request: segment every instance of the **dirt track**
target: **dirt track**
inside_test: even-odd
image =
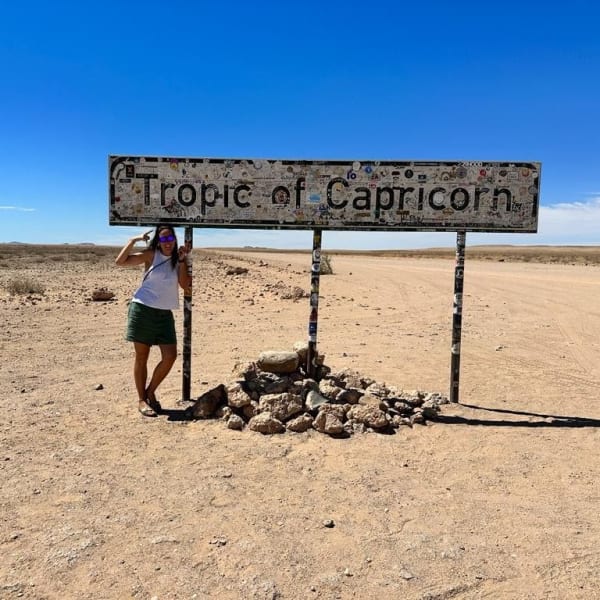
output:
[[[324,598],[462,599],[481,598],[598,598],[600,469],[600,267],[466,260],[460,405],[444,407],[440,422],[386,436],[370,433],[339,440],[314,432],[270,437],[228,430],[220,421],[179,421],[180,361],[159,392],[171,416],[145,420],[137,413],[131,371],[132,348],[122,340],[127,301],[140,277],[138,270],[117,269],[104,256],[96,260],[28,260],[25,254],[0,268],[0,313],[3,325],[1,370],[3,419],[0,428],[0,554],[0,598],[287,599]],[[332,369],[352,367],[375,379],[406,389],[448,392],[453,274],[453,260],[359,256],[334,256],[334,275],[321,278],[319,347]],[[307,336],[308,300],[282,300],[280,290],[292,286],[309,287],[309,257],[305,254],[242,253],[225,257],[210,252],[195,259],[193,359],[193,395],[227,380],[236,361],[254,360],[262,349],[287,349]],[[46,285],[45,294],[12,297],[4,290],[8,280],[26,275]],[[87,300],[100,285],[116,291],[116,302],[97,303]],[[248,275],[225,276],[224,265],[248,266]]]

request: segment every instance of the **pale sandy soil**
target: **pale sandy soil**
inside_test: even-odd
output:
[[[316,432],[271,436],[227,430],[221,421],[181,421],[181,364],[180,360],[158,394],[171,415],[148,420],[137,413],[132,377],[132,348],[123,338],[127,301],[140,278],[140,271],[115,268],[105,255],[89,261],[29,254],[26,247],[17,258],[5,257],[0,266],[1,382],[0,461],[0,598],[71,599],[424,599],[599,599],[600,541],[600,266],[466,260],[461,404],[443,407],[440,421],[389,435],[368,433],[337,440]],[[448,392],[454,260],[441,258],[347,256],[333,256],[334,275],[321,278],[319,346],[333,370],[351,367],[372,378],[405,389]],[[222,258],[214,253],[195,257],[192,394],[196,396],[219,383],[229,381],[236,361],[254,360],[262,349],[287,349],[307,336],[308,302],[280,299],[287,286],[309,288],[309,255],[244,253]],[[45,294],[10,296],[6,289],[11,280],[27,277],[46,286]],[[90,302],[91,292],[102,285],[116,292],[115,302]],[[226,265],[249,267],[248,275],[225,276]]]

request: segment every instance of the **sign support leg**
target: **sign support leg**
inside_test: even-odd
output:
[[[314,378],[316,374],[316,365],[315,360],[317,353],[317,341],[318,309],[321,259],[321,253],[322,229],[313,229],[313,244],[311,274],[310,297],[310,308],[309,325],[308,329],[309,335],[306,371],[309,377]]]
[[[183,401],[189,402],[191,397],[190,393],[191,387],[191,352],[192,330],[192,284],[184,290],[183,329],[183,356],[182,397]],[[193,267],[192,259],[193,239],[193,227],[185,226],[185,245],[188,249],[187,262],[187,271],[189,276],[192,277]]]
[[[464,267],[466,232],[460,231],[457,232],[456,251],[456,258],[454,282],[453,318],[452,327],[451,364],[450,397],[450,402],[459,403],[460,358],[461,354],[462,318],[463,299]]]

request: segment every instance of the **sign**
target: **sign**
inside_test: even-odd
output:
[[[541,164],[536,162],[394,161],[357,160],[351,161],[145,157],[109,156],[110,207],[109,220],[110,225],[155,225],[162,222],[197,227],[299,229],[414,231],[467,231],[536,233],[537,227]]]

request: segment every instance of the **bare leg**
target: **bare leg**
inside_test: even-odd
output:
[[[155,395],[155,391],[169,373],[177,357],[177,349],[176,344],[168,344],[159,346],[161,353],[161,360],[156,366],[152,375],[151,381],[145,391],[145,396],[148,398],[150,405],[159,406]]]
[[[146,400],[146,391],[145,391],[147,376],[147,364],[151,346],[138,342],[134,342],[135,353],[134,372],[134,379],[138,396],[139,409],[142,410],[149,408]]]

